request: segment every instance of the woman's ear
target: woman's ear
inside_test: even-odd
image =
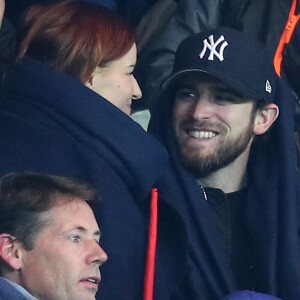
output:
[[[94,72],[89,79],[85,84],[85,86],[91,89],[92,89],[94,76]]]
[[[279,114],[279,109],[277,105],[273,103],[270,103],[257,111],[255,119],[253,132],[257,135],[261,135],[265,133],[271,126],[275,121],[277,118]]]
[[[4,263],[14,270],[18,270],[21,268],[22,264],[22,250],[20,244],[16,239],[16,238],[10,235],[10,234],[2,233],[4,234],[0,234],[0,257]]]
[[[88,80],[85,84],[85,86],[93,90],[94,84],[95,79],[97,82],[97,78],[99,78],[100,77],[102,73],[103,67],[99,67],[99,65],[93,72]],[[96,79],[94,78],[97,77]]]

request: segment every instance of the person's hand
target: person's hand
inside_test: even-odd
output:
[[[5,9],[5,0],[0,0],[0,30],[1,28],[2,22]]]

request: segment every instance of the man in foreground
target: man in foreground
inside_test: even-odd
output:
[[[94,299],[101,279],[99,268],[107,259],[107,255],[99,245],[100,232],[92,211],[87,202],[97,197],[94,191],[87,185],[63,177],[28,173],[10,174],[3,177],[0,184],[0,259],[1,272],[0,283],[0,299],[78,300]]]
[[[288,295],[300,284],[300,254],[298,234],[298,219],[299,214],[297,200],[299,192],[295,158],[296,156],[293,133],[293,94],[276,75],[271,61],[261,45],[248,39],[239,32],[225,28],[197,34],[184,40],[177,50],[172,74],[163,85],[163,90],[157,109],[152,118],[149,129],[167,147],[174,172],[166,175],[162,185],[169,187],[168,195],[161,192],[160,196],[173,199],[170,203],[179,213],[184,223],[186,233],[174,235],[178,245],[186,244],[186,255],[183,259],[182,276],[178,280],[178,287],[174,292],[172,300],[176,299],[220,299],[235,290],[251,290],[288,299]]]

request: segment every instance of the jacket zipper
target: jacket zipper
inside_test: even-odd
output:
[[[201,191],[202,189],[203,195],[205,200],[208,201],[207,193],[206,193],[205,189],[201,186],[200,185]]]

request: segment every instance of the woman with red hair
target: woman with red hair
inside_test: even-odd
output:
[[[101,299],[117,300],[124,299],[142,299],[146,256],[148,245],[149,199],[151,190],[159,179],[166,161],[166,154],[159,144],[128,116],[132,100],[141,98],[141,91],[132,73],[136,62],[136,49],[133,32],[115,13],[100,5],[74,0],[34,7],[30,9],[17,29],[15,44],[15,61],[8,67],[2,86],[0,109],[0,174],[24,170],[57,174],[74,177],[88,181],[97,189],[102,197],[102,204],[94,210],[102,232],[101,244],[108,254],[109,262],[103,267],[101,287],[97,296]],[[94,275],[92,266],[78,266],[82,272],[77,280]],[[159,281],[162,288],[155,291],[164,299],[167,289],[163,288],[164,279]],[[176,224],[168,223],[176,233]],[[84,239],[84,233],[79,239]]]
[[[55,71],[63,72],[77,79],[129,115],[132,99],[139,99],[142,95],[138,84],[132,73],[135,67],[137,54],[133,31],[119,17],[116,13],[102,6],[78,1],[68,1],[52,5],[36,6],[31,8],[19,26],[17,33],[17,51],[16,56],[18,62],[26,55],[44,62]]]

